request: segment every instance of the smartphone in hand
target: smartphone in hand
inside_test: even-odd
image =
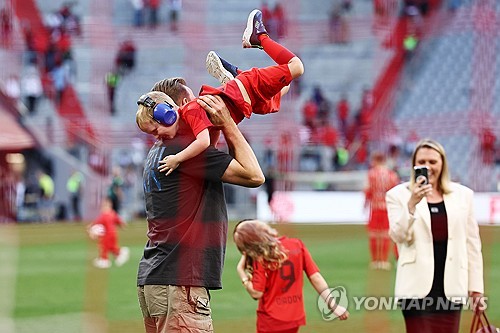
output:
[[[415,182],[415,183],[420,184],[422,177],[424,180],[424,182],[420,185],[424,185],[428,184],[428,167],[424,166],[414,166]]]

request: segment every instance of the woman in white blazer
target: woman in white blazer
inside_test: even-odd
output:
[[[418,142],[412,157],[412,166],[427,166],[428,177],[415,180],[415,172],[413,168],[410,182],[398,185],[387,192],[386,199],[390,226],[389,235],[397,243],[399,255],[396,275],[395,296],[401,303],[407,333],[418,332],[432,333],[437,332],[453,333],[459,331],[459,326],[462,304],[470,299],[474,308],[483,302],[483,264],[479,231],[473,210],[473,191],[466,187],[450,181],[446,156],[443,146],[434,140],[426,139]]]

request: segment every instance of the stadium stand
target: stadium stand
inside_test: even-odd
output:
[[[449,152],[453,175],[476,190],[493,191],[500,176],[500,166],[484,165],[478,150],[481,132],[486,124],[491,125],[494,133],[500,135],[497,120],[500,110],[500,79],[494,75],[500,65],[494,49],[485,38],[493,36],[494,44],[498,44],[499,36],[491,26],[498,26],[500,3],[491,2],[493,6],[480,7],[472,0],[465,1],[450,14],[446,5],[426,20],[416,55],[407,63],[403,58],[401,29],[397,14],[384,24],[375,21],[372,0],[358,0],[345,18],[349,28],[349,42],[345,44],[330,43],[328,31],[329,13],[334,2],[329,0],[294,0],[286,2],[287,32],[282,42],[301,56],[307,68],[301,80],[300,94],[285,96],[280,113],[264,117],[254,116],[240,125],[262,161],[268,142],[277,149],[281,133],[291,133],[294,150],[290,171],[299,171],[301,149],[312,148],[300,142],[302,107],[316,85],[321,87],[333,106],[342,93],[346,93],[352,109],[351,122],[360,106],[362,92],[367,87],[373,90],[375,103],[371,111],[371,122],[364,128],[369,138],[369,150],[386,149],[395,135],[404,140],[407,132],[416,131],[419,137],[431,136],[443,143]],[[260,50],[242,50],[241,45],[241,24],[250,10],[261,5],[261,1],[217,0],[184,0],[177,33],[171,32],[167,26],[168,9],[165,4],[159,9],[160,24],[155,28],[133,26],[133,5],[127,0],[92,0],[76,2],[71,9],[80,16],[81,35],[72,37],[72,52],[77,71],[65,103],[59,108],[47,98],[41,99],[38,113],[23,121],[59,167],[56,183],[61,187],[71,167],[86,163],[84,172],[97,184],[85,201],[91,207],[97,194],[102,192],[109,169],[130,151],[131,141],[148,142],[146,137],[137,130],[134,119],[137,95],[150,89],[154,82],[168,76],[184,76],[196,93],[202,83],[218,85],[206,72],[204,62],[206,53],[213,49],[241,68],[270,65],[270,61]],[[9,50],[1,49],[0,59],[10,70],[0,73],[3,80],[12,72],[23,72],[22,20],[31,20],[39,26],[44,18],[65,4],[65,0],[12,0],[17,5],[13,44]],[[110,115],[105,80],[106,73],[113,69],[118,48],[124,40],[129,40],[137,47],[135,67],[118,81],[115,100],[116,113]],[[235,190],[236,202],[249,202],[254,192]],[[360,146],[359,136],[350,147],[352,157]],[[76,135],[77,148],[67,145]],[[46,36],[42,36],[37,47],[43,47]],[[329,119],[337,130],[336,116]],[[352,160],[346,168],[357,169]],[[364,178],[357,173],[354,179]],[[301,184],[308,182],[300,177]]]

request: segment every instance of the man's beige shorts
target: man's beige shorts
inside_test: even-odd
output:
[[[146,285],[138,287],[138,297],[145,324],[146,333],[195,332],[213,332],[209,295],[207,289],[203,287],[192,287],[165,285]]]

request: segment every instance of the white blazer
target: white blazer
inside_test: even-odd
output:
[[[424,197],[417,206],[413,216],[408,212],[407,204],[411,195],[408,182],[396,186],[387,192],[386,196],[387,208],[390,225],[389,235],[397,244],[399,255],[395,286],[395,298],[424,298],[431,290],[434,274],[434,264],[433,241],[431,226],[431,219],[427,201]],[[448,224],[448,244],[444,275],[444,291],[448,299],[453,298],[455,302],[465,302],[469,291],[484,293],[483,276],[483,263],[478,225],[475,219],[473,209],[473,190],[456,183],[450,183],[451,192],[444,195],[444,202],[446,209]],[[463,298],[460,301],[456,297]]]

